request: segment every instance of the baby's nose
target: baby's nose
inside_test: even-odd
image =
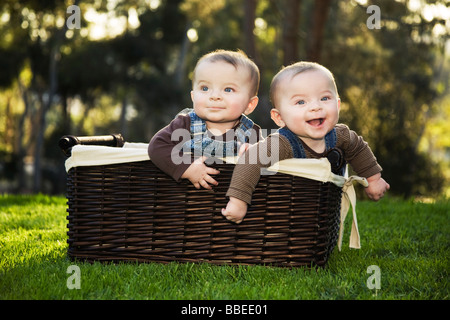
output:
[[[322,107],[320,103],[321,102],[312,102],[310,105],[310,110],[313,111],[318,111],[322,109]]]
[[[210,99],[213,100],[219,100],[221,99],[221,95],[219,91],[217,90],[212,90],[210,95]]]

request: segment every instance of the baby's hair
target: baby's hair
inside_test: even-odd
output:
[[[205,61],[212,62],[222,61],[230,64],[237,68],[241,66],[248,69],[249,71],[252,83],[251,91],[255,97],[258,93],[259,86],[260,80],[260,74],[259,69],[255,63],[241,50],[233,51],[219,49],[214,51],[213,51],[206,54],[199,59],[195,67],[193,74],[193,83],[195,80],[195,71],[200,63]]]
[[[303,61],[299,61],[301,62],[294,63],[286,67],[283,67],[273,78],[270,87],[270,99],[272,104],[275,108],[277,107],[276,102],[276,95],[279,84],[283,78],[288,77],[292,78],[301,73],[312,70],[319,70],[323,71],[328,74],[335,87],[337,94],[337,90],[334,77],[331,71],[325,67],[317,63],[313,62]]]

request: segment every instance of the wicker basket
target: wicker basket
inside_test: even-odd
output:
[[[91,261],[186,262],[205,262],[215,264],[260,264],[284,267],[313,266],[324,266],[337,242],[339,229],[341,189],[335,185],[279,173],[272,175],[263,175],[257,186],[245,220],[240,224],[231,223],[222,216],[221,209],[226,206],[227,200],[225,196],[233,170],[234,164],[221,164],[213,166],[222,172],[217,177],[219,185],[211,190],[197,190],[188,182],[177,183],[149,161],[144,161],[94,166],[83,166],[71,168],[68,173],[67,185],[68,213],[68,253],[70,258]]]

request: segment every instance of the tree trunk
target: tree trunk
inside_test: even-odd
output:
[[[287,0],[285,3],[284,12],[283,35],[283,53],[284,51],[283,64],[286,66],[299,60],[299,26],[300,6],[301,0]]]
[[[256,6],[257,0],[244,0],[244,19],[243,24],[244,42],[244,46],[246,54],[256,62],[257,59],[256,54],[256,48],[255,43],[254,30],[256,14]]]
[[[50,81],[47,101],[43,101],[41,98],[41,109],[38,114],[39,118],[37,126],[37,130],[36,143],[34,157],[34,167],[33,190],[34,193],[41,191],[42,177],[42,164],[41,162],[43,154],[44,136],[45,131],[46,127],[46,115],[52,104],[54,96],[55,96],[57,87],[57,64],[59,48],[59,44],[55,44],[52,49],[50,56],[50,64],[49,71]]]
[[[23,139],[24,135],[25,127],[25,122],[29,114],[30,110],[30,103],[28,93],[19,76],[17,76],[19,89],[23,100],[25,109],[22,115],[20,116],[18,126],[16,140],[17,151],[17,156],[18,176],[17,187],[16,192],[22,192],[25,188],[26,184],[25,179],[25,174],[24,161],[26,154],[26,150]]]
[[[119,128],[119,133],[121,133],[125,138],[126,139],[128,132],[128,127],[126,113],[127,115],[128,100],[126,96],[126,93],[124,93],[124,96],[122,100],[122,105],[120,119]]]
[[[306,51],[307,56],[305,57],[309,61],[320,62],[324,31],[329,11],[331,0],[317,0],[314,2],[313,17],[310,30],[308,33],[308,39]]]

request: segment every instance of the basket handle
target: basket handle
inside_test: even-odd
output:
[[[71,150],[73,146],[78,145],[95,145],[115,147],[122,147],[125,141],[121,134],[110,134],[112,135],[92,136],[82,136],[66,135],[60,138],[58,145],[68,158],[71,154]]]

